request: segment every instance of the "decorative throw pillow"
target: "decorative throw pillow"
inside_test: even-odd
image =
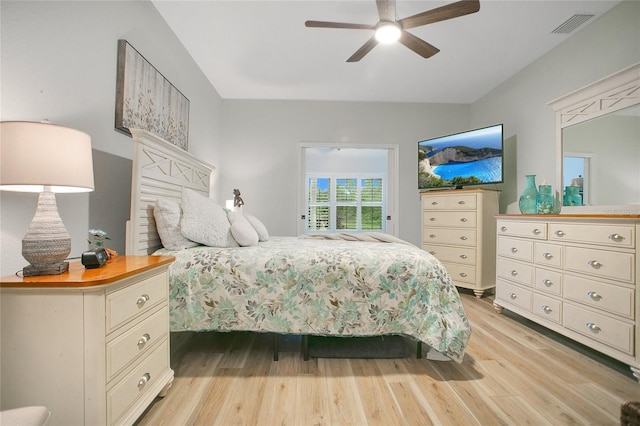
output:
[[[231,224],[231,232],[237,243],[241,246],[254,246],[258,245],[259,238],[258,234],[246,217],[238,212],[230,211],[228,214],[228,219]]]
[[[198,246],[197,242],[191,241],[182,235],[180,223],[181,219],[181,209],[179,204],[173,201],[164,199],[157,199],[154,208],[153,212],[156,223],[157,231],[164,247],[170,250],[180,250],[191,247]]]
[[[259,241],[268,241],[269,237],[268,231],[266,227],[259,219],[254,216],[245,213],[245,217],[256,231],[259,237]]]
[[[231,233],[231,227],[227,215],[221,206],[217,204],[211,199],[194,190],[184,188],[182,194],[182,208],[183,214],[181,224],[183,237],[184,236],[190,240],[209,246],[218,247],[236,247],[238,246]]]

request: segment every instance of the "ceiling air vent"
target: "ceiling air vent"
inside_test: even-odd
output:
[[[561,34],[567,34],[571,32],[588,20],[595,16],[591,14],[575,14],[560,25],[552,31],[552,33]]]

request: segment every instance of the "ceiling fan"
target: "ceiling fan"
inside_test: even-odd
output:
[[[405,30],[455,18],[477,12],[480,8],[479,0],[462,0],[401,19],[396,19],[396,0],[376,0],[380,22],[374,25],[318,21],[309,20],[305,22],[305,27],[374,30],[375,34],[346,61],[349,62],[358,62],[380,42],[387,43],[398,41],[408,48],[425,58],[429,58],[439,52],[439,49]]]

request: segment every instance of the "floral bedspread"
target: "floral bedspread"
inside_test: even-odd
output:
[[[432,255],[409,244],[350,241],[327,241],[286,237],[271,237],[270,241],[262,242],[256,247],[217,248],[201,246],[179,251],[160,250],[155,254],[176,256],[176,260],[170,267],[170,327],[172,331],[237,330],[319,335],[364,336],[397,334],[410,336],[425,343],[455,361],[461,362],[470,333],[470,327],[457,291],[444,267]]]

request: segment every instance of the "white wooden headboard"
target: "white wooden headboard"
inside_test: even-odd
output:
[[[143,255],[150,254],[162,246],[157,232],[153,215],[153,209],[156,199],[160,198],[169,199],[180,203],[182,188],[187,187],[201,192],[210,197],[211,174],[216,168],[199,160],[189,153],[145,130],[137,129],[130,129],[133,139],[134,147],[132,171],[131,204],[130,219],[127,224],[126,255]]]

